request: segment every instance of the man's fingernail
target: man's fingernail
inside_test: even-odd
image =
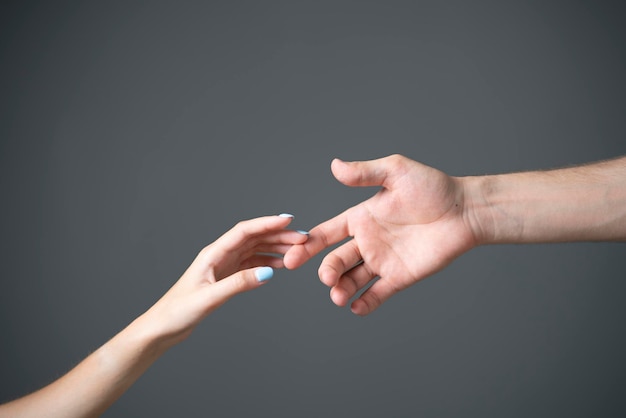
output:
[[[266,281],[272,278],[273,276],[273,269],[270,267],[262,267],[257,269],[254,273],[257,280],[257,281],[262,282]]]
[[[307,231],[301,230],[297,230],[297,232],[303,235],[309,235],[309,232]]]
[[[294,218],[294,215],[287,213],[282,213],[278,215],[279,217],[288,218]]]

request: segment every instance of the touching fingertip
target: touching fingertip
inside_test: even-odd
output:
[[[307,235],[308,237],[309,233],[308,231],[301,230],[297,230],[297,232],[303,235]]]
[[[274,272],[272,268],[270,267],[261,267],[257,269],[256,269],[254,273],[256,278],[258,282],[263,282],[268,280],[272,278]]]

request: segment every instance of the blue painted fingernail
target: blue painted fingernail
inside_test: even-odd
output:
[[[278,215],[279,217],[288,218],[294,218],[294,215],[287,213],[282,213]]]
[[[273,269],[270,267],[262,267],[257,269],[254,273],[257,280],[257,281],[262,282],[266,281],[272,278],[273,276]]]
[[[309,235],[309,232],[307,231],[301,230],[297,230],[297,232],[303,235]]]

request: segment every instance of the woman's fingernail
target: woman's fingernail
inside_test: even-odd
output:
[[[287,213],[282,213],[278,215],[279,217],[288,218],[294,218],[294,215]]]
[[[297,232],[303,235],[309,235],[309,232],[307,231],[301,230],[297,230]]]
[[[257,281],[262,282],[266,281],[272,278],[273,276],[273,269],[270,267],[262,267],[257,269],[254,273],[257,280]]]

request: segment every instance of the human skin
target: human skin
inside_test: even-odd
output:
[[[292,219],[291,214],[258,218],[241,222],[214,242],[203,249],[178,281],[147,311],[65,375],[44,388],[24,397],[0,406],[0,417],[88,417],[100,415],[142,375],[154,361],[170,348],[184,340],[204,318],[236,294],[260,287],[272,276],[273,268],[284,268],[281,256],[293,245],[305,243],[307,234],[285,229]]]
[[[368,315],[396,293],[441,270],[463,253],[479,245],[506,243],[538,243],[576,241],[617,241],[626,239],[626,157],[581,166],[550,170],[480,176],[454,177],[400,155],[393,155],[381,159],[355,162],[332,161],[331,168],[336,179],[348,186],[382,186],[374,196],[313,228],[306,243],[295,246],[285,254],[284,263],[288,269],[297,268],[322,250],[351,236],[348,241],[327,254],[322,261],[318,273],[321,281],[331,288],[330,297],[337,306],[345,306],[360,290],[374,283],[350,304],[352,312],[358,315]]]

